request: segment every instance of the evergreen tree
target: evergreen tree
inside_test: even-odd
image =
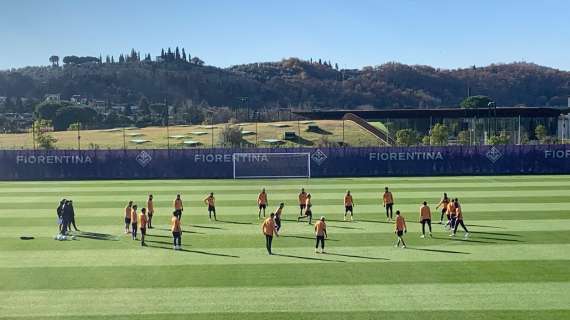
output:
[[[108,64],[112,63],[111,62],[110,56],[108,55],[107,54],[105,62]]]
[[[114,58],[114,56],[111,56],[111,63],[114,64],[115,63]]]
[[[187,58],[186,53],[184,48],[182,48],[182,59],[183,61],[187,61]]]
[[[125,59],[123,55],[124,54],[120,54],[119,59],[119,63],[121,64],[125,63]]]
[[[177,60],[177,61],[181,59],[180,51],[178,45],[175,49],[175,60]]]
[[[165,56],[165,52],[163,48],[161,50],[161,57],[164,61]]]
[[[335,63],[335,70],[337,70],[338,72],[339,68],[338,63]]]

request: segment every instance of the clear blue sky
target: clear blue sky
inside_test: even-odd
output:
[[[286,57],[321,58],[339,63],[340,67],[355,68],[395,61],[411,64],[426,64],[438,67],[451,68],[486,65],[495,62],[527,61],[570,71],[570,0],[389,0],[344,0],[229,0],[187,1],[159,0],[97,0],[93,1],[73,0],[2,0],[0,4],[0,69],[30,65],[47,65],[49,55],[117,55],[135,48],[156,57],[162,47],[184,46],[193,55],[199,55],[207,64],[224,67],[243,63],[279,60]]]

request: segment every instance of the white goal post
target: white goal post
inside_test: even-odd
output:
[[[253,152],[249,153],[233,153],[233,175],[234,179],[246,178],[310,178],[311,174],[311,162],[310,153],[295,152],[289,153],[260,153]]]

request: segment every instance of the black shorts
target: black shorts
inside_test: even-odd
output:
[[[306,204],[300,204],[299,206],[301,210],[305,209],[306,208]]]
[[[148,212],[148,216],[149,218],[153,216],[153,212]]]
[[[126,217],[125,218],[124,220],[125,224],[131,224],[131,219]]]
[[[447,211],[446,207],[445,209],[444,207],[441,211],[442,214],[445,214]]]
[[[146,235],[146,228],[140,228],[141,233],[142,235]]]
[[[421,224],[425,224],[426,223],[430,224],[431,223],[431,219],[422,219],[421,222]]]
[[[266,209],[267,205],[265,204],[259,204],[259,209]]]
[[[404,236],[402,235],[404,234],[403,230],[398,230],[396,233],[398,237]]]
[[[350,212],[348,211],[352,212],[353,211],[353,207],[352,205],[350,206],[345,206],[345,212]]]
[[[312,212],[311,209],[307,209],[304,214],[306,215],[304,216],[312,216]]]
[[[215,212],[215,207],[213,206],[208,206],[208,212]]]

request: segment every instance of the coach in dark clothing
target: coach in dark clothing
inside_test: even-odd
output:
[[[62,217],[63,222],[62,229],[62,234],[67,234],[68,228],[69,230],[73,214],[73,209],[71,205],[70,206],[70,201],[66,201],[66,202],[63,208],[63,213]]]
[[[70,199],[68,202],[68,205],[65,206],[68,207],[70,212],[69,214],[70,218],[68,226],[69,227],[69,231],[71,231],[71,226],[72,224],[76,232],[80,230],[76,227],[75,218],[75,213],[73,205],[73,203]]]
[[[57,211],[58,221],[58,227],[59,233],[61,233],[63,228],[63,210],[65,205],[66,199],[62,199],[59,204],[56,210]]]

